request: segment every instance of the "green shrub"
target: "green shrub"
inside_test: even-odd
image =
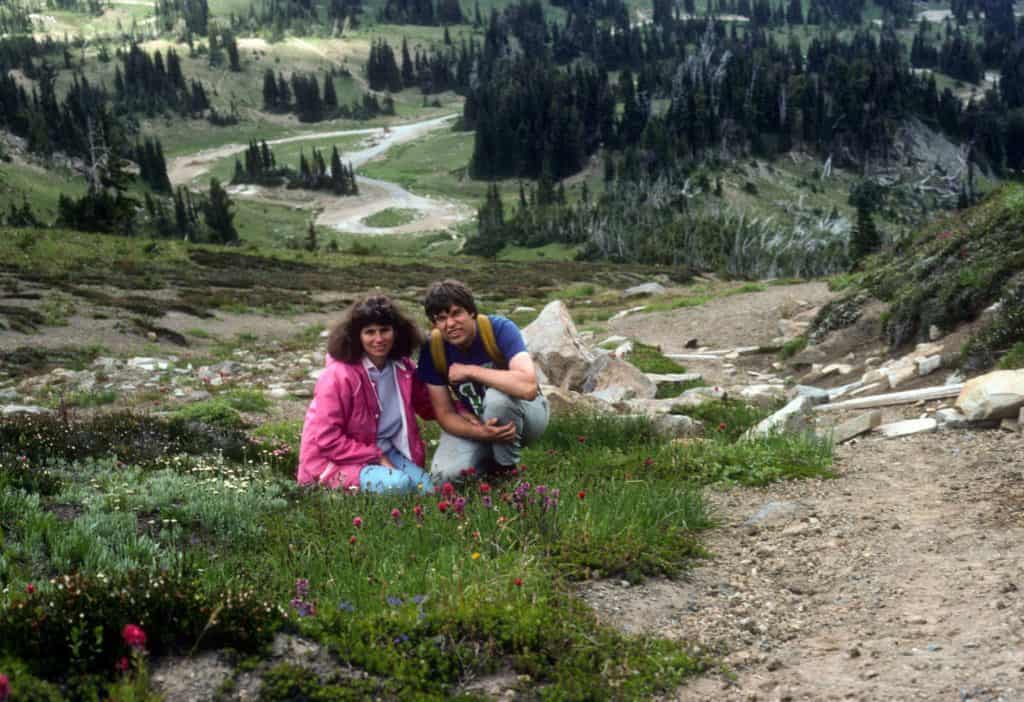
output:
[[[231,646],[249,651],[267,641],[284,614],[276,604],[264,601],[248,590],[203,593],[195,574],[186,569],[158,572],[144,571],[91,575],[63,575],[35,586],[32,593],[15,596],[0,619],[0,640],[4,652],[27,662],[34,674],[60,678],[70,672],[106,672],[112,670],[117,659],[128,652],[121,638],[122,626],[131,623],[138,625],[147,633],[147,649],[156,654],[186,651],[200,645],[204,647]]]
[[[999,364],[1001,368],[1018,367],[1021,352],[1019,348],[1024,342],[1024,280],[1011,287],[1001,300],[1001,306],[995,317],[988,326],[970,338],[962,350],[963,366],[968,372],[992,368],[1001,354],[1005,354]]]
[[[1005,370],[1011,370],[1024,368],[1024,341],[1019,341],[998,361],[997,368]]]

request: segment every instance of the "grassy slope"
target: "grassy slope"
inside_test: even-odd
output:
[[[960,322],[970,320],[1006,293],[1010,285],[1019,285],[1024,264],[1024,185],[1007,185],[994,192],[982,203],[965,211],[944,216],[925,226],[896,250],[888,250],[868,260],[863,267],[865,271],[845,281],[851,283],[847,295],[832,308],[865,291],[891,305],[885,319],[885,332],[890,343],[900,345],[924,338],[932,324],[948,332]],[[818,320],[829,320],[828,310]]]

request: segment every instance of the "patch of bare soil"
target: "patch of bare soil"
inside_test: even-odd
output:
[[[678,700],[953,700],[1018,700],[1024,698],[1024,443],[1021,435],[991,431],[934,434],[897,440],[869,439],[837,449],[837,480],[789,482],[760,490],[733,489],[710,496],[722,524],[706,537],[714,557],[683,582],[658,582],[630,589],[603,582],[584,594],[605,620],[633,633],[649,633],[690,641],[724,657],[724,668],[677,691]]]
[[[637,338],[646,343],[661,346],[664,352],[683,352],[685,343],[692,338],[698,339],[699,345],[718,349],[771,343],[772,338],[779,336],[778,321],[807,308],[821,305],[834,297],[824,282],[811,282],[794,285],[770,286],[762,291],[715,298],[700,306],[682,308],[668,312],[633,314],[610,324],[615,333]]]

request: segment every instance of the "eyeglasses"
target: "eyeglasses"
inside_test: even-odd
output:
[[[441,312],[433,316],[433,321],[436,325],[443,326],[450,320],[460,320],[470,315],[469,312],[463,308],[459,307],[455,307],[449,312]]]

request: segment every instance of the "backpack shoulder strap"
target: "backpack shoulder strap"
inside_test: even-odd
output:
[[[444,342],[439,329],[432,329],[430,336],[430,353],[435,369],[442,378],[447,382],[448,371],[446,355],[444,347]]]
[[[496,367],[503,369],[507,367],[507,361],[497,344],[492,324],[490,318],[486,315],[478,315],[477,320],[477,326],[485,351],[494,363]]]

